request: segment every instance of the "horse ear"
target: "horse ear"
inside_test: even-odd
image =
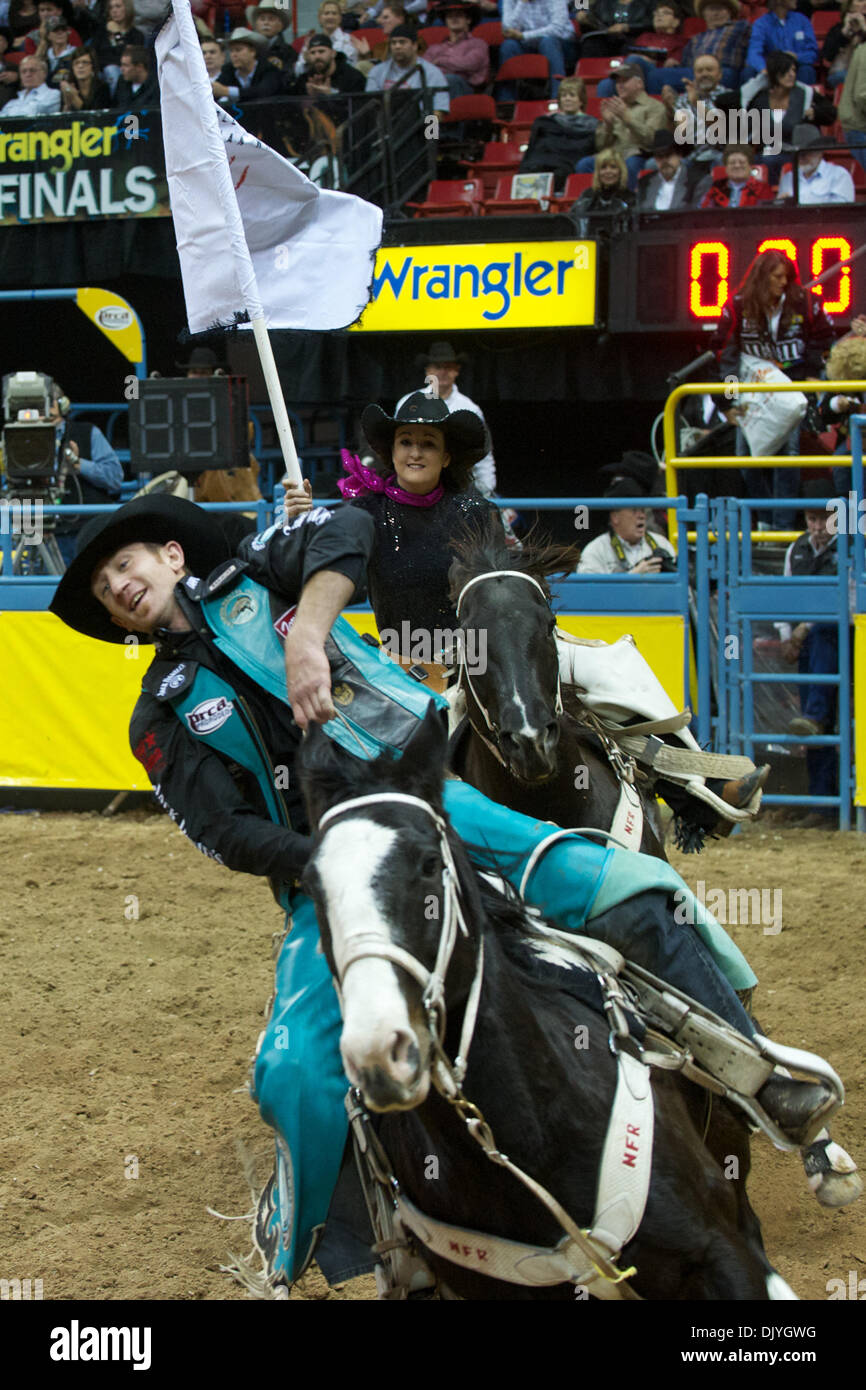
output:
[[[301,784],[311,822],[315,824],[325,808],[339,798],[347,781],[348,766],[341,761],[338,751],[321,726],[314,723],[309,725],[302,741],[297,763]]]
[[[448,740],[447,727],[444,715],[431,700],[425,715],[412,735],[397,763],[401,783],[407,790],[411,786],[413,791],[426,793],[426,799],[438,803],[441,799],[441,791],[444,774]]]

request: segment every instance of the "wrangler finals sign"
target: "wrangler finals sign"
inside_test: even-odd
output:
[[[367,331],[425,331],[470,329],[593,326],[595,319],[596,285],[596,243],[565,241],[418,246],[380,249],[377,255],[372,299],[356,328]]]

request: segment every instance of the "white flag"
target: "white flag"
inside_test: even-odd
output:
[[[327,331],[354,323],[369,300],[375,253],[381,240],[382,210],[358,197],[318,188],[287,160],[250,134],[214,102],[188,0],[172,0],[173,12],[156,38],[166,171],[191,334],[234,323],[239,313],[248,312],[251,319],[263,314],[267,327]]]

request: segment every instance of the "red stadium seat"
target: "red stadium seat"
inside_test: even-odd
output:
[[[435,45],[447,40],[448,30],[445,25],[440,24],[435,26],[426,26],[419,29],[418,34],[419,39],[423,39],[427,47]]]
[[[475,179],[482,179],[485,199],[493,196],[499,175],[507,171],[515,172],[518,168],[524,152],[518,143],[488,142],[485,146],[481,159],[467,165],[467,177]]]
[[[427,199],[422,203],[407,203],[406,207],[414,211],[417,217],[424,218],[479,215],[482,209],[483,187],[481,180],[469,179],[465,180],[434,180],[429,185]]]
[[[15,51],[9,50],[4,55],[4,62],[8,65],[18,67],[24,56],[23,50]]]
[[[593,173],[575,173],[568,176],[563,192],[555,196],[551,201],[551,211],[560,212],[566,212],[580,195],[584,191],[592,185]]]
[[[814,32],[819,41],[823,40],[831,28],[840,21],[840,15],[838,11],[814,11],[811,15],[811,21]]]
[[[300,53],[310,37],[311,37],[315,31],[310,30],[305,33],[296,37],[291,41],[291,45],[296,52],[296,53]]]
[[[369,28],[360,28],[352,32],[352,38],[365,39],[371,49],[380,43],[386,40],[387,36],[384,30],[378,27],[371,27]]]
[[[601,111],[602,99],[594,96],[588,96],[586,102],[586,114],[593,116],[598,120],[601,116]]]
[[[512,197],[513,175],[507,175],[498,179],[496,186],[494,198],[485,200],[483,207],[484,215],[511,215],[527,213],[532,214],[547,210],[545,203],[549,204],[549,200],[518,198]]]
[[[501,66],[494,80],[495,87],[506,81],[517,84],[519,96],[521,84],[526,84],[538,86],[542,84],[547,88],[549,83],[550,71],[547,58],[540,54],[520,54],[507,59]]]
[[[481,39],[492,47],[499,47],[503,41],[503,27],[501,21],[483,21],[475,26],[471,31],[472,37]]]
[[[575,75],[584,79],[584,81],[596,83],[607,75],[612,65],[618,65],[615,59],[605,58],[586,58],[579,60],[575,71]]]
[[[489,121],[493,126],[501,127],[505,124],[497,117],[496,104],[492,96],[480,94],[452,97],[449,112],[440,115],[440,121],[444,123],[463,121]]]
[[[694,16],[687,16],[682,22],[680,34],[687,39],[697,34],[704,32],[706,28],[705,21]]]
[[[552,114],[558,110],[558,102],[552,98],[547,100],[521,101],[516,102],[511,119],[508,123],[507,130],[508,139],[519,143],[527,139],[535,120],[542,116]]]

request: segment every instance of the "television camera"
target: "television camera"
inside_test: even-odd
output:
[[[53,379],[40,371],[20,371],[4,376],[2,380],[4,489],[7,496],[55,505],[61,502],[67,477],[73,470],[75,454],[69,447],[57,454],[57,420],[51,418],[52,403],[58,397]],[[54,518],[45,518],[45,530],[54,529]]]

